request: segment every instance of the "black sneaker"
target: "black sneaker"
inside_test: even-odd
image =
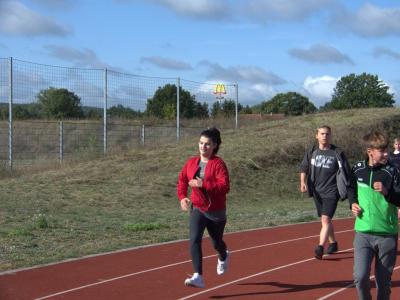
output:
[[[314,253],[315,251],[315,257],[316,259],[320,259],[321,260],[323,256],[324,252],[324,250],[323,246],[319,245],[315,248]]]
[[[329,244],[328,249],[327,247],[327,252],[328,254],[332,254],[338,251],[338,244],[335,240],[335,242]]]

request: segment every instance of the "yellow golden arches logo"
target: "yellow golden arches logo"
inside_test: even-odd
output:
[[[223,95],[227,94],[225,86],[226,85],[219,83],[215,85],[214,90],[214,94],[217,95],[216,99],[222,99],[224,98]]]

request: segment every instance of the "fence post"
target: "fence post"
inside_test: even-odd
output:
[[[238,106],[239,102],[238,97],[239,99],[238,94],[238,84],[236,84],[234,85],[235,89],[236,98],[235,111],[235,129],[238,129],[239,125],[238,110]]]
[[[59,124],[59,155],[60,165],[62,164],[63,160],[63,121],[60,121]]]
[[[176,124],[176,128],[177,142],[179,142],[180,138],[180,107],[179,103],[180,97],[180,79],[178,76],[177,81],[177,103],[176,108],[177,106],[176,113],[177,122]]]
[[[106,155],[107,151],[107,96],[108,98],[107,91],[107,68],[105,68],[104,71],[104,92],[103,98],[104,96],[103,113],[103,154]]]
[[[141,130],[141,142],[142,146],[145,146],[145,126],[143,123]]]
[[[9,59],[9,116],[8,141],[9,145],[8,149],[9,155],[9,168],[11,172],[13,168],[13,59],[11,56]]]

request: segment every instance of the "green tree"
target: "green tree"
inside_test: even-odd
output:
[[[127,119],[131,119],[136,118],[141,116],[141,112],[137,111],[134,110],[128,107],[124,107],[123,105],[119,104],[117,106],[113,106],[108,109],[108,114],[112,117],[123,118]]]
[[[310,102],[308,98],[298,93],[294,92],[289,92],[287,93],[280,93],[274,96],[271,100],[261,103],[261,113],[282,113],[286,115],[299,115],[312,113],[316,112],[316,108],[312,102]]]
[[[80,98],[72,92],[68,91],[67,89],[50,87],[50,88],[40,91],[37,97],[38,102],[42,107],[43,110],[46,117],[51,118],[61,119],[68,118],[79,118],[83,116],[83,112],[81,107]]]
[[[85,118],[93,120],[98,120],[103,118],[103,110],[99,108],[89,107],[84,107],[83,109]]]
[[[26,119],[39,119],[43,117],[43,113],[41,109],[41,106],[37,103],[30,103],[28,104],[15,104],[13,107],[13,116],[14,118],[19,120]]]
[[[252,112],[253,113],[260,114],[261,112],[262,105],[266,102],[262,102],[257,104],[256,104],[250,107],[250,108]]]
[[[251,114],[253,113],[253,109],[248,105],[246,105],[241,111],[242,114]]]
[[[153,97],[147,100],[146,110],[146,114],[160,118],[167,119],[171,119],[175,118],[176,114],[176,108],[177,90],[176,85],[172,84],[167,84],[163,87],[159,87],[156,91]],[[184,90],[182,87],[179,87],[179,93],[180,97],[179,101],[180,111],[180,116],[184,118],[204,117],[207,107],[207,117],[208,115],[208,107],[205,103],[201,104],[195,100],[195,96],[192,96],[189,91]]]
[[[393,94],[388,93],[389,87],[378,78],[378,76],[365,73],[358,75],[352,74],[342,77],[337,83],[332,97],[332,101],[326,104],[325,109],[344,109],[357,108],[380,107],[393,107],[395,102]]]
[[[6,104],[0,103],[0,119],[3,120],[7,120],[9,116],[8,113],[8,104]]]
[[[203,104],[196,102],[195,109],[195,116],[199,118],[207,118],[209,117],[209,113],[208,104],[204,102]]]
[[[214,118],[221,114],[222,111],[221,104],[219,101],[215,101],[217,102],[214,102],[211,110],[211,116]]]
[[[214,103],[212,107],[211,114],[212,117],[222,116],[225,117],[231,117],[235,116],[236,110],[236,102],[230,99],[226,99],[222,102],[218,102],[220,101],[214,102]],[[240,112],[243,108],[241,104],[239,102],[238,107],[238,112]]]

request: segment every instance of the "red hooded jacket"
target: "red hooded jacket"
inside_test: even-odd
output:
[[[229,176],[227,168],[223,160],[217,156],[212,156],[206,164],[202,187],[201,188],[193,187],[190,198],[193,205],[203,211],[216,211],[225,209],[226,205],[226,195],[229,191],[230,186],[229,183]],[[188,159],[178,176],[177,193],[178,199],[181,200],[187,197],[188,193],[188,184],[191,179],[194,179],[199,168],[199,163],[200,157],[198,156]]]

